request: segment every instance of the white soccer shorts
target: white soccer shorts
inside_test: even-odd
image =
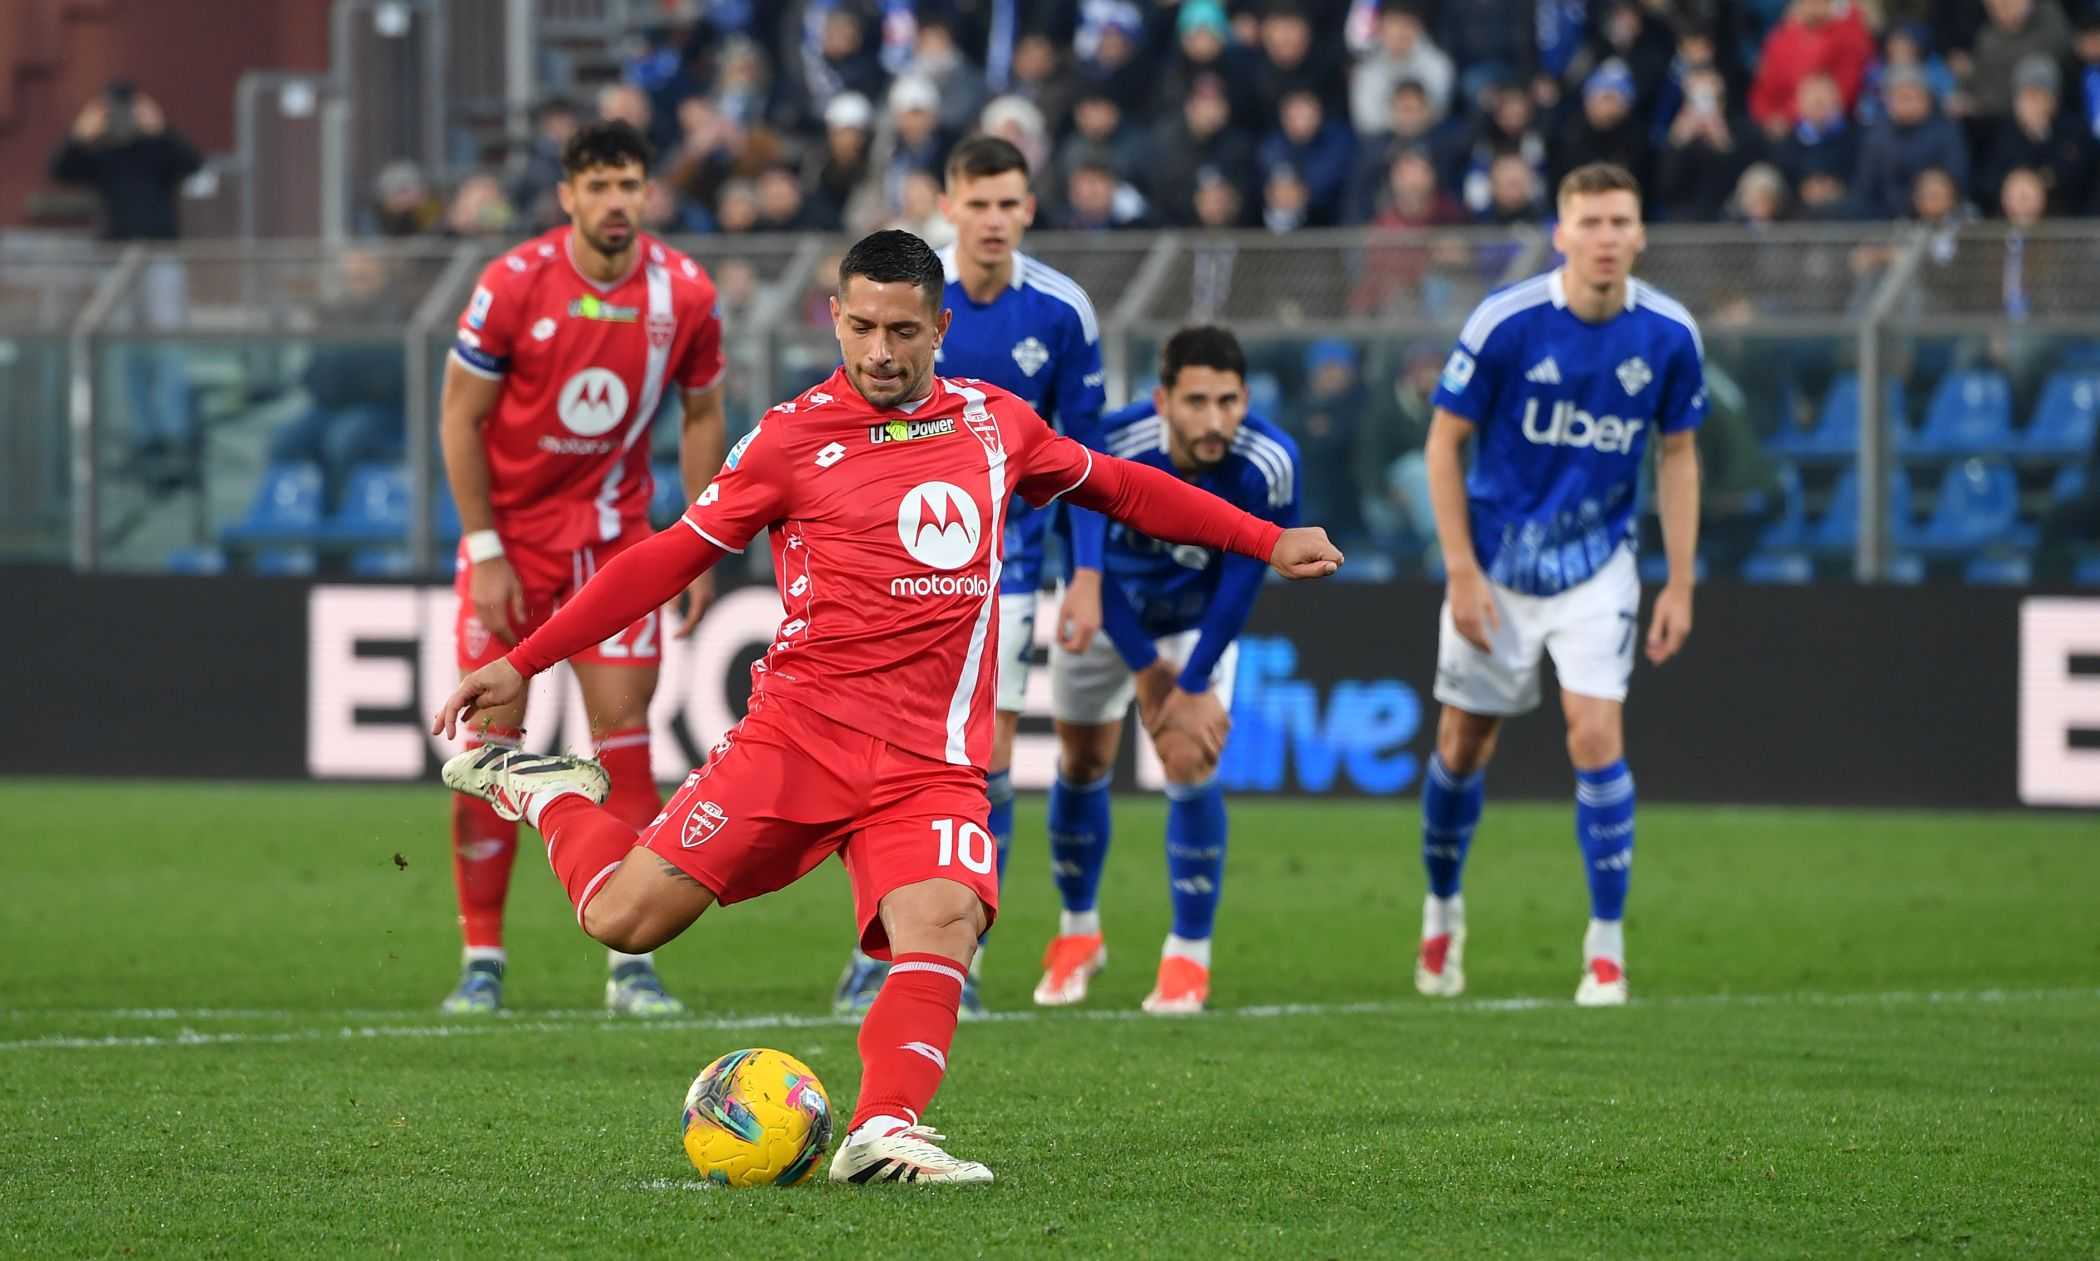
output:
[[[1021,713],[1024,709],[1026,688],[1033,658],[1038,595],[1032,592],[1023,594],[1000,593],[999,598],[999,656],[996,667],[996,709],[1008,713]]]
[[[1058,721],[1087,725],[1120,723],[1135,698],[1134,677],[1105,632],[1097,633],[1084,653],[1073,654],[1053,643],[1049,654],[1053,715]],[[1228,645],[1215,664],[1210,677],[1210,690],[1229,713],[1236,671],[1237,641]],[[1155,639],[1155,646],[1162,658],[1178,667],[1194,652],[1201,630],[1193,629]]]
[[[1566,591],[1550,596],[1529,596],[1489,582],[1489,588],[1499,616],[1499,627],[1491,633],[1491,651],[1483,652],[1458,635],[1448,598],[1441,609],[1435,700],[1469,713],[1494,717],[1524,714],[1540,704],[1540,652],[1550,653],[1563,691],[1617,702],[1625,699],[1634,665],[1640,586],[1632,548],[1623,546],[1593,577]]]

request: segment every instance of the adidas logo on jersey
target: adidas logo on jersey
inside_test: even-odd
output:
[[[1575,407],[1573,403],[1564,399],[1555,403],[1544,424],[1540,425],[1538,399],[1527,399],[1523,422],[1523,432],[1527,440],[1535,444],[1576,448],[1592,448],[1601,454],[1631,454],[1639,432],[1647,422],[1642,419],[1624,419],[1613,416],[1599,417]]]
[[[1530,368],[1525,374],[1525,380],[1537,384],[1557,385],[1562,384],[1562,378],[1555,360],[1550,355]]]

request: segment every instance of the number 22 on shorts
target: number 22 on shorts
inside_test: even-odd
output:
[[[986,830],[973,822],[951,819],[934,819],[930,825],[939,840],[938,866],[955,866],[958,857],[963,868],[981,875],[991,873],[996,861],[996,843]]]

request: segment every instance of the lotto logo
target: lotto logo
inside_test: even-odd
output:
[[[828,468],[836,464],[846,453],[846,448],[839,443],[833,442],[821,449],[815,458],[814,463],[821,468]]]
[[[720,494],[718,483],[710,483],[703,491],[696,501],[697,506],[704,507],[710,506],[719,500]]]

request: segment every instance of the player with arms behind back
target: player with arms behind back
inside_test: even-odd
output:
[[[572,223],[523,244],[489,264],[460,320],[443,387],[441,430],[446,468],[464,531],[457,567],[456,651],[462,675],[498,659],[574,594],[597,568],[649,533],[648,431],[667,393],[677,391],[683,404],[680,473],[689,497],[699,493],[720,466],[724,442],[721,330],[713,282],[696,263],[639,231],[651,153],[641,133],[617,120],[582,128],[564,146],[560,204]],[[612,781],[611,809],[638,828],[662,805],[651,772],[647,713],[661,662],[662,614],[652,607],[573,660],[596,748]],[[518,827],[477,800],[453,798],[452,831],[465,959],[460,984],[442,1005],[450,1013],[499,1009],[505,968],[503,917]],[[665,993],[649,957],[612,953],[606,994],[610,1009],[636,1015],[677,1014],[684,1006]],[[468,745],[516,746],[524,733],[523,698],[487,712],[467,735]],[[711,595],[711,579],[703,576],[691,587],[679,635],[690,634]]]
[[[940,254],[946,278],[943,300],[954,318],[935,365],[945,376],[984,379],[1010,392],[1066,435],[1100,451],[1100,419],[1105,400],[1097,321],[1089,299],[1075,282],[1017,248],[1036,213],[1027,159],[1015,145],[998,137],[979,135],[961,141],[948,158],[941,212],[956,228],[957,241]],[[996,716],[987,789],[1002,881],[1012,840],[1014,795],[1009,768],[1030,670],[1038,590],[1042,583],[1052,510],[1037,511],[1017,496],[1008,510],[999,606],[1001,655],[997,673]],[[1101,624],[1102,518],[1082,508],[1069,510],[1072,574],[1059,616],[1058,640],[1074,651],[1084,651]],[[833,1007],[842,1012],[865,1009],[883,980],[880,962],[855,953],[841,976]],[[982,1014],[974,973],[963,994],[965,1015]]]
[[[1237,644],[1267,572],[1258,560],[1163,542],[1115,525],[1106,540],[1102,635],[1080,652],[1055,643],[1050,664],[1060,758],[1049,809],[1052,867],[1064,909],[1034,999],[1042,1005],[1067,1005],[1084,999],[1089,979],[1107,960],[1096,900],[1110,841],[1110,785],[1126,714],[1135,696],[1146,731],[1157,731],[1169,802],[1164,846],[1174,924],[1163,948],[1155,985],[1141,1006],[1155,1015],[1202,1011],[1210,991],[1211,936],[1221,892],[1227,837],[1227,810],[1215,775],[1229,723]],[[1230,330],[1203,325],[1176,331],[1161,350],[1160,382],[1149,399],[1110,414],[1103,427],[1109,453],[1172,473],[1258,516],[1288,527],[1298,522],[1298,450],[1283,431],[1247,411],[1246,356]]]
[[[1443,372],[1425,455],[1447,581],[1434,696],[1443,706],[1423,795],[1423,852],[1428,882],[1415,984],[1427,996],[1462,993],[1465,920],[1459,877],[1482,809],[1484,773],[1502,720],[1538,706],[1540,652],[1554,658],[1576,784],[1575,828],[1592,901],[1576,1002],[1600,1007],[1627,1000],[1622,920],[1634,845],[1634,783],[1624,753],[1622,709],[1633,670],[1640,589],[1633,553],[1641,462],[1652,442],[1659,451],[1658,498],[1669,580],[1656,600],[1644,647],[1651,664],[1670,660],[1690,633],[1698,512],[1696,429],[1704,414],[1703,346],[1686,308],[1629,274],[1645,244],[1638,186],[1626,169],[1601,162],[1575,169],[1560,184],[1554,241],[1565,265],[1487,297],[1468,320]],[[1462,468],[1461,447],[1478,436],[1470,475]]]
[[[836,852],[848,871],[860,948],[893,964],[857,1035],[863,1074],[849,1133],[830,1167],[837,1182],[990,1182],[991,1171],[943,1152],[921,1120],[947,1069],[966,969],[998,906],[995,845],[985,827],[1004,511],[1016,491],[1038,508],[1066,496],[1160,538],[1265,558],[1290,578],[1332,574],[1342,559],[1319,529],[1283,530],[1157,470],[1104,457],[1053,431],[1021,402],[994,385],[935,377],[932,358],[948,328],[941,263],[919,237],[889,230],[866,237],[845,254],[832,311],[844,364],[828,381],[769,412],[676,525],[613,560],[546,624],[507,656],[466,678],[436,718],[440,731],[521,696],[526,679],[655,608],[724,556],[769,530],[784,618],[754,673],[749,711],[653,821],[638,829],[602,807],[606,777],[594,761],[492,749],[468,751],[446,763],[446,783],[530,820],[548,837],[548,856],[585,932],[616,950],[648,950],[680,934],[714,904],[731,904],[787,886]]]

